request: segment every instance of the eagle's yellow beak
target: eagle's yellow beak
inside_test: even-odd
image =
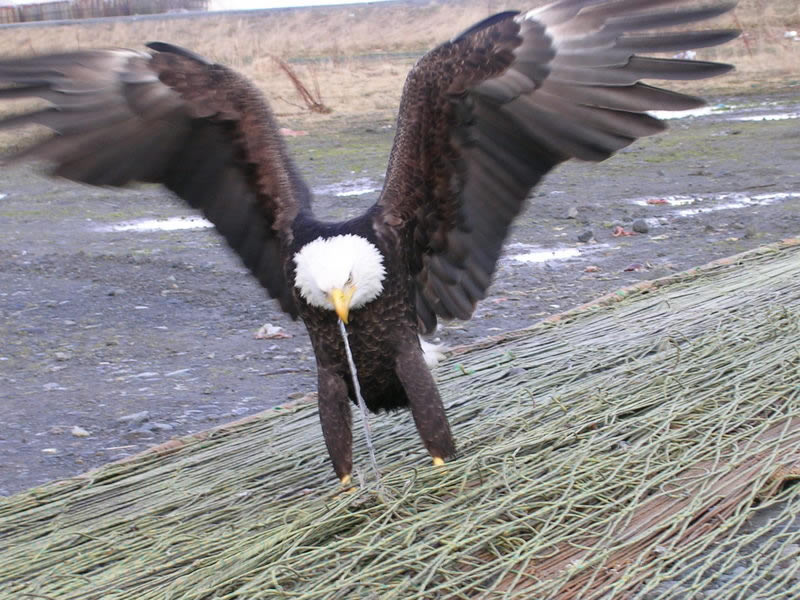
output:
[[[348,323],[350,303],[353,295],[356,289],[355,286],[350,285],[342,289],[333,289],[329,294],[329,298],[334,307],[335,311],[344,324]]]

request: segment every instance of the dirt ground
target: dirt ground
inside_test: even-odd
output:
[[[210,228],[179,229],[147,228],[146,220],[177,218],[180,225],[192,226],[192,212],[156,186],[119,191],[89,188],[43,178],[27,167],[0,170],[0,483],[0,495],[8,495],[53,479],[68,477],[140,451],[154,444],[268,408],[316,389],[313,354],[302,324],[288,320],[250,277]],[[672,120],[669,133],[642,141],[602,165],[565,164],[534,191],[529,207],[518,221],[490,292],[471,322],[445,323],[436,336],[448,346],[470,343],[487,336],[522,327],[633,282],[658,277],[800,233],[800,87],[779,95],[716,98],[711,114]],[[340,218],[357,213],[376,199],[394,131],[392,123],[339,120],[288,142],[316,194],[319,215]],[[255,335],[266,323],[283,328],[265,339]],[[626,233],[639,229],[636,235],[613,235],[617,225]]]

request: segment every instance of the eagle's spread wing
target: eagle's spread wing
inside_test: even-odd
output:
[[[639,52],[672,52],[724,43],[739,34],[734,30],[654,32],[650,29],[691,23],[729,11],[731,4],[702,8],[677,6],[683,0],[563,0],[526,14],[503,13],[487,19],[423,57],[408,76],[402,99],[395,142],[379,207],[377,226],[393,228],[412,225],[414,243],[410,259],[416,286],[416,308],[421,329],[429,333],[436,325],[437,317],[466,319],[472,315],[477,301],[484,297],[511,223],[532,187],[555,165],[571,157],[599,162],[640,137],[664,130],[664,125],[645,111],[690,109],[703,105],[703,100],[638,83],[642,79],[697,79],[725,73],[731,66],[701,61],[640,57]]]
[[[310,192],[294,170],[265,101],[249,82],[234,72],[169,44],[149,44],[154,54],[123,50],[97,50],[2,61],[0,67],[0,99],[39,97],[51,103],[52,107],[2,119],[0,129],[39,123],[57,132],[14,157],[37,157],[53,164],[53,173],[77,181],[98,185],[122,186],[132,181],[157,182],[164,184],[211,220],[244,262],[284,310],[296,317],[296,306],[285,276],[279,247],[291,230],[289,225],[299,211],[309,207]]]

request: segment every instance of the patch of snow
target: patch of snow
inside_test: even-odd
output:
[[[800,192],[779,192],[777,193],[760,194],[753,196],[753,198],[763,203],[766,203],[763,201],[769,201],[769,203],[776,201],[796,198],[800,198]]]
[[[656,118],[664,120],[706,116],[718,111],[723,110],[718,107],[705,106],[699,108],[681,111],[648,111],[648,114]]]
[[[617,246],[604,243],[581,244],[575,247],[565,247],[551,248],[530,244],[517,242],[506,245],[507,254],[502,258],[524,263],[540,264],[553,261],[566,260],[577,258],[583,258],[596,252],[601,250],[614,249],[618,249]]]
[[[141,232],[164,231],[171,231],[197,229],[201,229],[213,227],[211,222],[199,216],[191,216],[187,217],[174,217],[163,219],[152,219],[119,223],[96,228],[97,231],[111,232],[132,231]]]
[[[720,194],[713,198],[723,203],[682,209],[675,213],[679,216],[692,216],[703,213],[745,208],[751,206],[755,206],[772,204],[778,201],[796,197],[800,197],[800,193],[761,194],[752,196],[736,193],[729,194]]]
[[[762,102],[756,107],[749,105],[732,105],[720,104],[682,111],[649,111],[648,114],[658,119],[667,120],[702,117],[712,115],[724,115],[726,120],[735,121],[747,121],[780,120],[800,118],[800,112],[775,112],[758,115],[748,114],[767,107],[776,106],[777,102]]]
[[[739,209],[751,206],[762,206],[789,199],[800,198],[800,192],[780,192],[751,195],[740,193],[720,193],[707,196],[694,196],[680,195],[657,197],[634,198],[630,202],[642,206],[688,206],[696,204],[702,204],[702,206],[680,209],[671,214],[682,217],[723,210]],[[660,203],[656,200],[666,200]]]
[[[580,256],[581,252],[579,248],[542,248],[519,254],[513,254],[508,257],[513,260],[526,263],[543,263],[556,260],[563,260]],[[513,244],[508,247],[519,246],[526,246],[522,244]]]
[[[734,117],[732,117],[728,120],[737,121],[770,121],[781,120],[796,119],[800,118],[800,112],[792,112],[790,113],[774,113],[759,115],[753,115]]]
[[[319,187],[314,189],[313,192],[318,195],[332,195],[338,197],[358,196],[368,194],[380,190],[380,186],[373,180],[367,177],[362,177],[346,181]]]
[[[676,59],[692,60],[696,59],[697,52],[693,50],[688,50],[686,51],[680,52],[672,56]]]
[[[693,204],[697,199],[696,197],[683,195],[670,195],[666,196],[636,198],[632,200],[633,203],[642,206],[656,206],[660,205],[679,206]]]

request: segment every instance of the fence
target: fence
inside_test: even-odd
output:
[[[209,0],[81,0],[47,2],[14,6],[0,6],[0,24],[56,20],[63,20],[134,15],[141,14],[155,14],[179,11],[203,11],[208,10]]]

